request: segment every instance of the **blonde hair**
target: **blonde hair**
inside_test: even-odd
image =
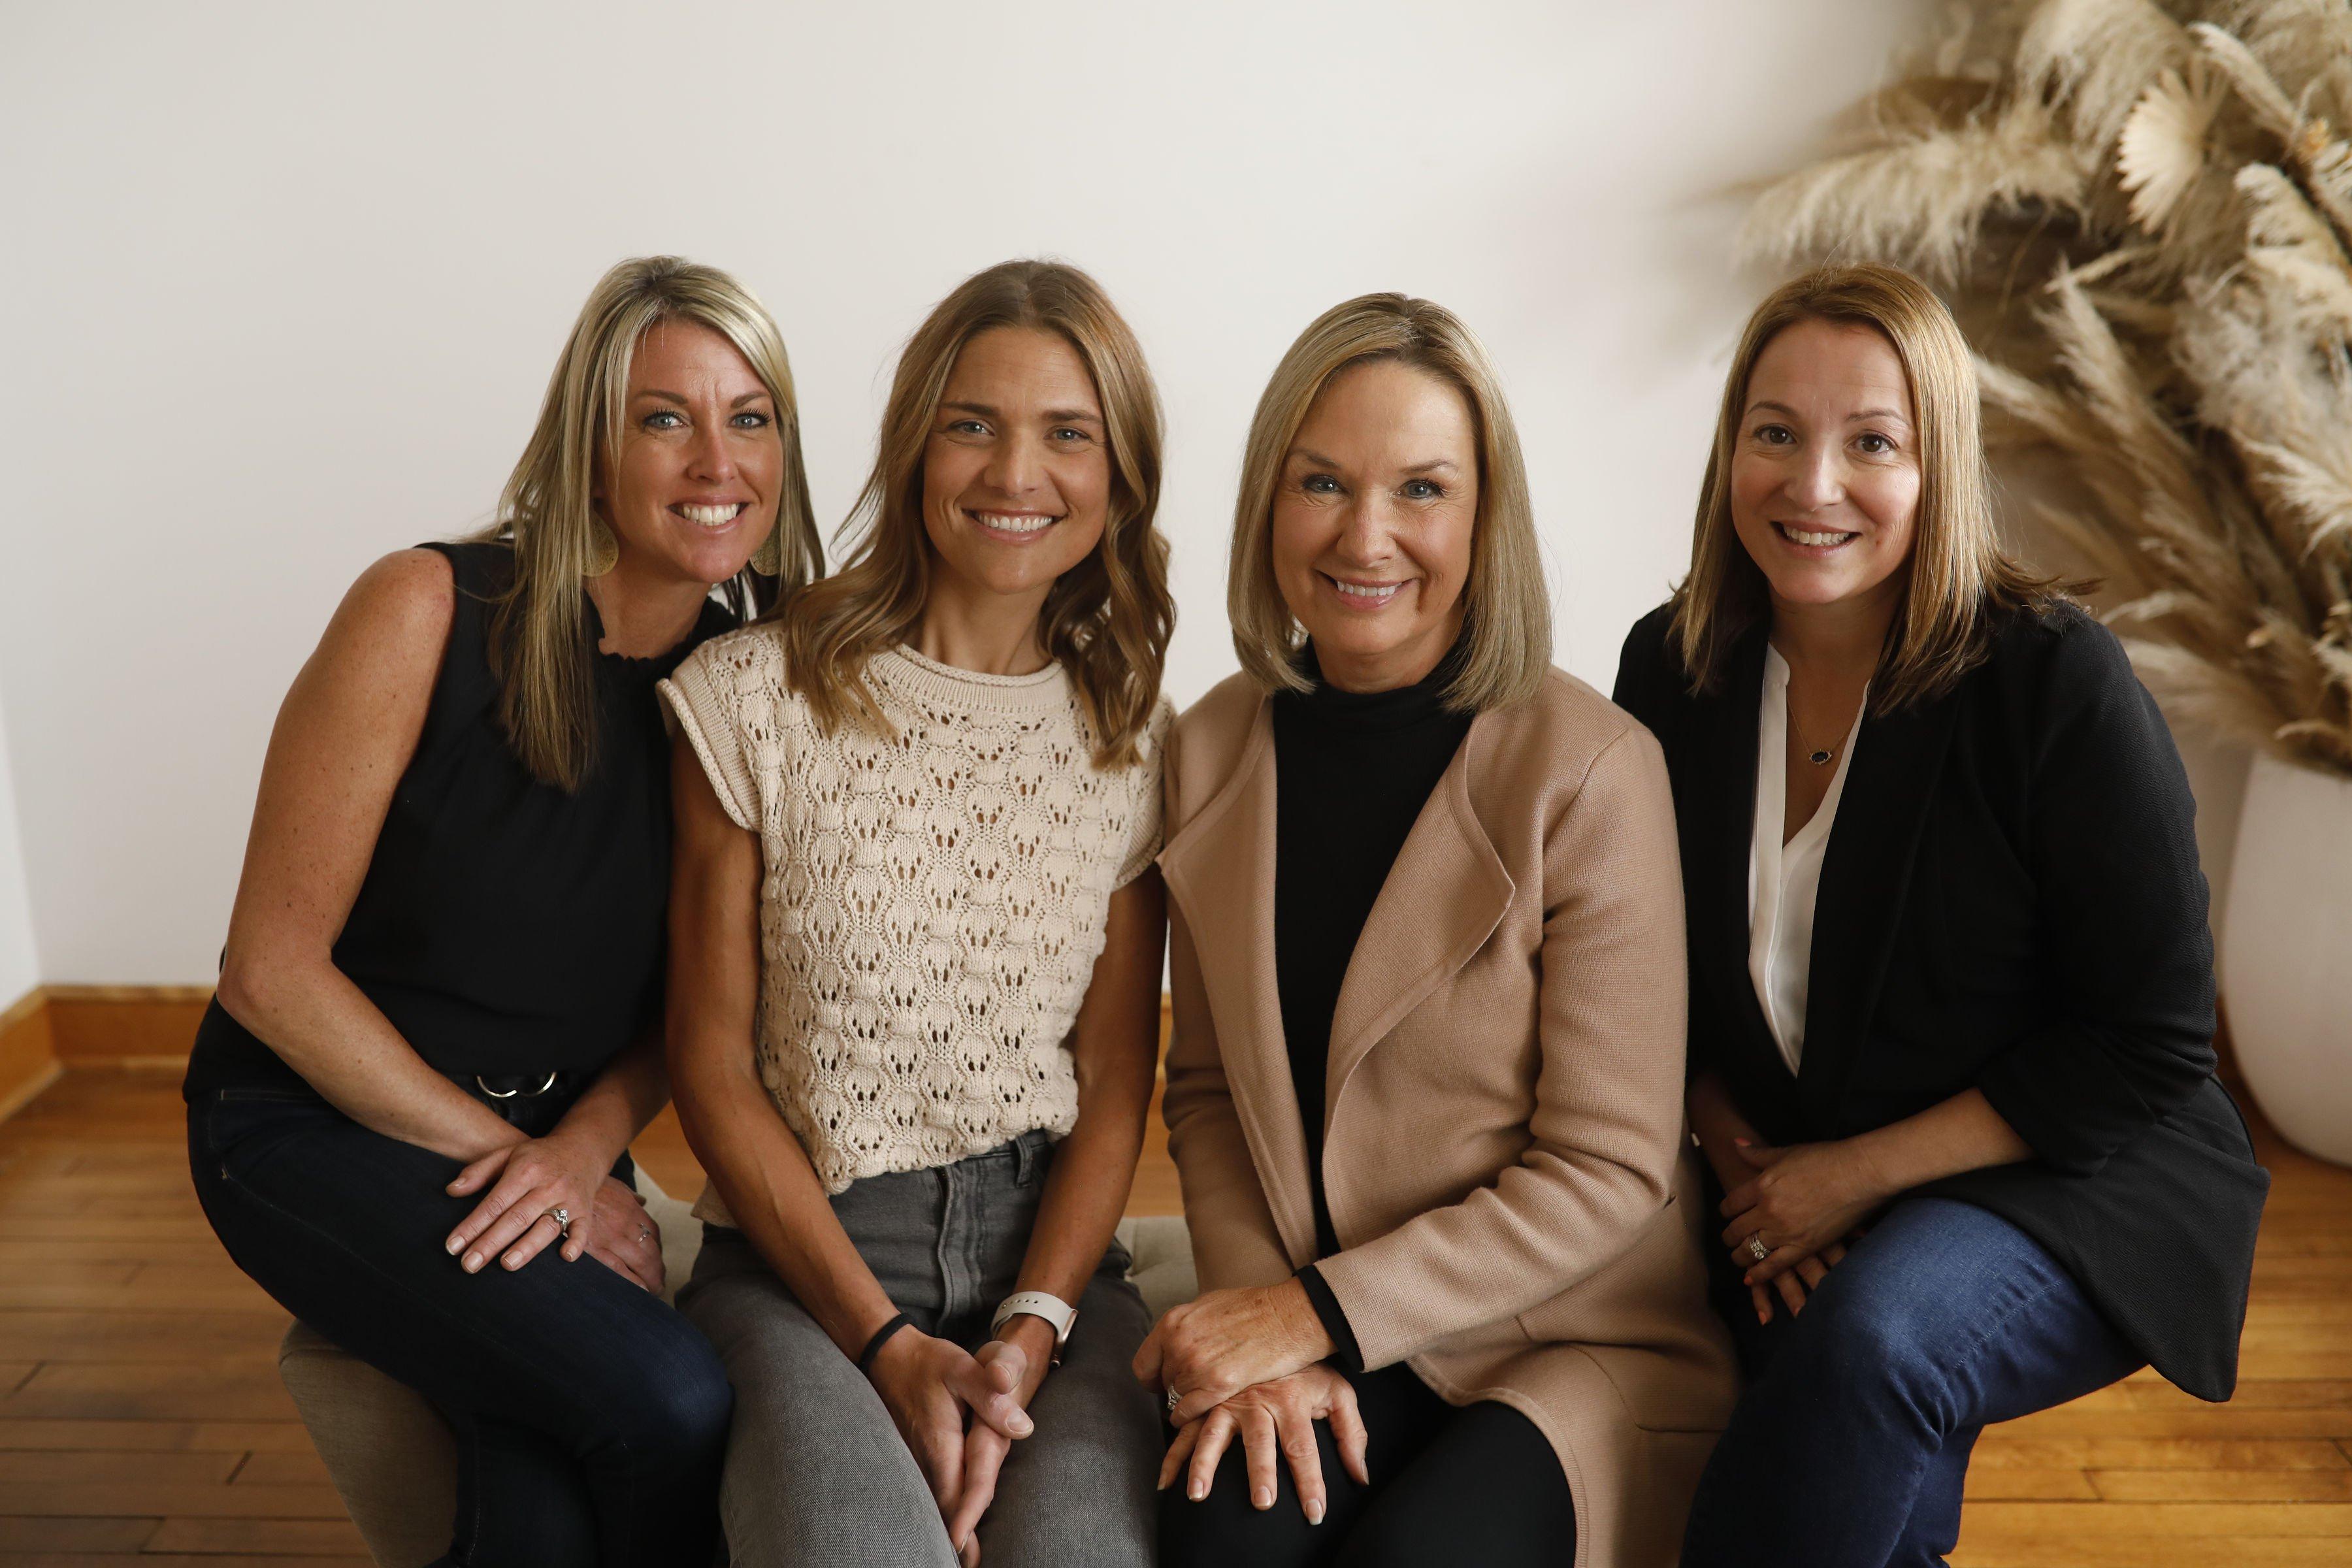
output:
[[[1305,633],[1281,596],[1272,566],[1272,506],[1289,450],[1317,396],[1342,371],[1374,361],[1394,361],[1438,376],[1460,391],[1472,416],[1479,451],[1479,500],[1473,533],[1471,567],[1462,593],[1465,609],[1463,657],[1444,699],[1448,708],[1475,712],[1523,701],[1535,694],[1550,662],[1550,611],[1520,445],[1496,373],[1477,338],[1453,313],[1433,302],[1391,292],[1363,295],[1328,310],[1285,353],[1259,402],[1249,430],[1235,512],[1228,579],[1228,605],[1234,644],[1244,671],[1266,692],[1310,689],[1297,661]]]
[[[525,767],[539,780],[570,791],[593,767],[596,749],[593,666],[581,585],[593,568],[597,466],[620,447],[630,371],[637,345],[653,327],[671,320],[697,322],[722,335],[742,354],[774,404],[784,463],[772,545],[760,552],[780,564],[775,577],[764,579],[748,565],[721,590],[737,616],[789,597],[822,568],[822,547],[809,499],[793,380],[784,343],[772,318],[749,289],[722,270],[665,256],[627,259],[610,268],[593,289],[558,358],[533,434],[503,489],[496,521],[477,538],[512,543],[513,580],[495,605],[488,630],[488,658],[499,683],[499,721]]]
[[[1930,288],[1910,273],[1881,264],[1864,263],[1822,267],[1780,287],[1758,307],[1740,339],[1727,381],[1695,524],[1689,573],[1674,595],[1670,636],[1695,691],[1710,689],[1723,673],[1735,643],[1770,615],[1768,582],[1738,538],[1731,514],[1731,466],[1755,366],[1765,347],[1783,330],[1806,321],[1868,327],[1886,340],[1902,363],[1912,396],[1923,477],[1900,605],[1872,683],[1871,708],[1880,715],[1942,695],[1985,656],[1995,610],[2042,605],[2078,586],[2033,574],[2000,549],[1980,430],[1979,390],[1970,351],[1953,317]]]
[[[901,353],[884,413],[874,467],[843,531],[860,534],[839,572],[762,616],[782,626],[787,679],[828,732],[850,718],[888,733],[890,727],[864,678],[866,660],[900,641],[923,614],[931,556],[922,516],[925,454],[933,421],[959,355],[971,340],[995,328],[1015,327],[1053,333],[1067,342],[1087,368],[1103,408],[1111,472],[1108,514],[1099,547],[1052,584],[1040,613],[1039,639],[1068,674],[1092,732],[1096,765],[1108,767],[1131,762],[1156,705],[1175,611],[1167,583],[1168,544],[1153,525],[1161,474],[1162,417],[1158,395],[1139,342],[1097,282],[1075,267],[1045,260],[1013,260],[989,268],[963,282],[933,309]]]

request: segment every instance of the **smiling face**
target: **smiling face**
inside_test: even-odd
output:
[[[933,419],[923,458],[923,523],[936,562],[932,593],[1034,597],[1040,605],[1055,580],[1096,551],[1106,527],[1112,477],[1106,424],[1090,374],[1074,347],[1057,333],[1006,326],[975,334],[959,353]]]
[[[616,537],[623,568],[651,576],[717,584],[735,575],[774,527],[785,465],[774,400],[749,363],[724,335],[698,322],[674,319],[658,323],[642,337],[632,359],[618,448],[600,463],[594,502]]]
[[[1806,319],[1781,331],[1766,344],[1755,363],[1730,466],[1730,506],[1735,532],[1767,579],[1776,608],[1837,605],[1887,611],[1899,597],[1915,536],[1923,473],[1913,400],[1904,366],[1888,339],[1869,326]]]
[[[1342,689],[1369,692],[1414,684],[1436,667],[1461,631],[1479,500],[1479,447],[1472,413],[1462,392],[1445,377],[1390,358],[1355,365],[1332,377],[1317,395],[1286,454],[1272,507],[1270,541],[1274,578],[1289,612],[1307,631],[1326,679]]]

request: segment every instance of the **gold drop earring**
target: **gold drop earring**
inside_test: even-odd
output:
[[[761,575],[773,578],[780,576],[783,568],[783,555],[782,539],[782,523],[780,516],[766,537],[750,558],[749,563],[752,571]]]
[[[601,576],[612,571],[617,563],[619,552],[616,539],[610,526],[599,516],[592,512],[589,526],[589,559],[585,574],[589,576]]]

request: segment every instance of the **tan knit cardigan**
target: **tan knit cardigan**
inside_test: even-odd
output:
[[[1665,1568],[1674,1562],[1696,1477],[1737,1394],[1729,1339],[1706,1303],[1701,1237],[1712,1233],[1684,1133],[1685,936],[1672,800],[1659,747],[1644,729],[1587,686],[1555,670],[1530,703],[1480,715],[1413,826],[1361,932],[1335,1007],[1326,1085],[1324,1186],[1340,1251],[1319,1265],[1372,1368],[1402,1360],[1447,1401],[1502,1400],[1529,1415],[1553,1444],[1575,1497],[1578,1568]],[[1236,676],[1180,718],[1167,748],[1165,877],[1171,895],[1173,1018],[1164,1107],[1203,1289],[1276,1283],[1315,1257],[1315,1230],[1302,1131],[1282,1031],[1273,939],[1276,774],[1267,700]]]

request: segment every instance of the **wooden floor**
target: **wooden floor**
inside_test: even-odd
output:
[[[0,1128],[0,1568],[350,1567],[362,1550],[277,1380],[273,1355],[286,1317],[222,1257],[188,1190],[176,1080],[167,1073],[72,1073]],[[2352,1173],[2292,1154],[2263,1134],[2263,1158],[2277,1176],[2258,1259],[2238,1398],[2227,1406],[2202,1405],[2146,1373],[2075,1404],[1990,1431],[1977,1452],[1958,1565],[1973,1568],[2247,1568],[2352,1564]],[[671,1122],[640,1144],[641,1159],[673,1193],[690,1193],[698,1177]],[[1138,1212],[1174,1212],[1174,1180],[1156,1142],[1138,1185]]]

